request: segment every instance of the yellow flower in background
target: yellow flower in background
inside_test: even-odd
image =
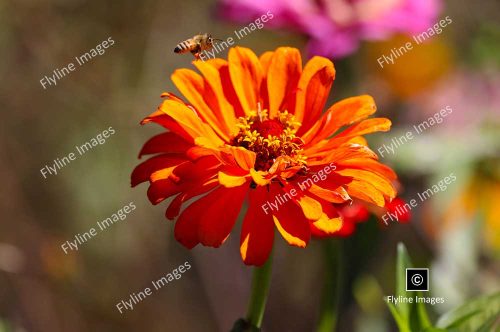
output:
[[[453,64],[453,57],[452,50],[440,35],[420,44],[416,44],[409,36],[400,35],[385,41],[374,43],[367,46],[365,63],[367,63],[374,74],[384,81],[393,93],[399,98],[406,99],[416,95],[428,89],[449,71]],[[383,55],[390,56],[391,50],[398,49],[408,42],[412,42],[412,47],[407,52],[399,56],[393,56],[394,63],[386,63],[382,68],[376,60]]]
[[[500,210],[497,205],[500,198],[500,158],[493,158],[483,160],[479,162],[475,172],[470,178],[467,183],[454,198],[444,211],[442,220],[440,224],[440,232],[445,232],[457,226],[457,221],[463,220],[472,221],[482,221],[481,236],[484,246],[496,255],[500,254]]]

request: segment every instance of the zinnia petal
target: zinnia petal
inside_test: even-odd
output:
[[[267,260],[272,249],[274,238],[274,226],[271,214],[266,214],[261,207],[265,202],[267,197],[265,187],[260,187],[249,192],[249,208],[243,221],[240,239],[240,250],[241,256],[245,264],[259,266],[263,265]]]
[[[353,231],[355,222],[346,211],[354,205],[364,208],[363,201],[388,209],[397,192],[391,182],[396,180],[396,174],[388,167],[380,163],[377,155],[369,148],[364,135],[390,129],[390,120],[381,118],[368,119],[376,110],[373,98],[366,95],[349,98],[335,103],[321,116],[335,77],[335,68],[329,59],[314,56],[302,69],[301,54],[296,48],[283,47],[263,54],[258,58],[249,48],[236,47],[229,50],[228,60],[217,59],[193,62],[201,75],[191,70],[181,69],[173,72],[172,79],[186,100],[168,92],[162,94],[163,101],[157,109],[140,123],[155,122],[169,131],[155,136],[145,143],[139,155],[158,154],[138,165],[131,174],[132,185],[149,181],[148,197],[154,205],[172,197],[165,212],[167,219],[178,217],[175,227],[175,238],[189,249],[200,243],[206,246],[219,247],[228,237],[234,226],[242,206],[248,195],[249,206],[243,220],[240,242],[240,254],[246,265],[263,265],[272,250],[275,226],[288,244],[304,248],[312,236],[343,236]],[[193,202],[182,211],[183,203]],[[291,194],[293,188],[297,194]]]
[[[189,101],[195,108],[202,118],[216,131],[218,135],[226,141],[229,141],[225,124],[220,122],[215,115],[212,107],[215,105],[209,105],[206,100],[215,94],[208,82],[201,76],[192,70],[186,69],[178,69],[172,74],[171,79],[179,90]]]
[[[276,50],[272,56],[267,73],[267,85],[269,100],[269,113],[271,117],[276,117],[279,111],[287,109],[292,110],[294,105],[286,100],[291,101],[295,99],[295,95],[299,79],[302,72],[302,64],[300,52],[296,48],[282,47]]]
[[[227,61],[220,59],[212,59],[207,61],[195,61],[194,64],[203,75],[206,83],[210,87],[213,94],[205,93],[205,100],[207,97],[211,97],[215,100],[210,100],[208,103],[215,115],[218,121],[222,126],[224,132],[229,133],[233,136],[237,133],[233,132],[236,128],[236,120],[234,108],[231,103],[229,103],[225,96],[222,74],[221,71],[224,71],[223,67],[228,67]]]
[[[183,162],[187,161],[187,158],[181,155],[169,154],[164,154],[155,156],[143,162],[134,168],[131,177],[131,186],[133,187],[143,182],[148,181],[152,173],[163,168],[167,168],[178,165]]]
[[[154,136],[145,143],[139,154],[139,158],[146,154],[155,154],[164,152],[177,153],[184,153],[193,146],[178,135],[172,132],[166,132],[158,135]]]
[[[314,235],[319,236],[329,236],[333,235],[341,229],[343,224],[343,220],[333,205],[326,202],[321,202],[323,212],[321,216],[318,220],[310,222],[311,227],[311,231]]]
[[[383,195],[391,200],[396,196],[396,192],[392,184],[385,178],[372,172],[364,170],[358,169],[341,169],[336,172],[343,176],[351,177],[358,180],[367,182],[380,191]]]
[[[225,241],[234,225],[240,211],[243,201],[248,190],[247,185],[235,188],[230,188],[220,187],[211,192],[202,199],[210,202],[209,206],[205,207],[199,221],[198,233],[198,237],[201,243],[206,246],[219,247]]]
[[[205,137],[213,143],[214,147],[220,146],[224,143],[207,124],[203,123],[201,119],[197,115],[194,110],[191,109],[185,105],[172,100],[166,100],[160,105],[160,110],[171,117],[194,139],[198,137]]]
[[[302,123],[299,134],[307,131],[313,123],[317,121],[327,100],[335,75],[335,70],[332,62],[326,58],[315,56],[307,63],[300,78],[298,85],[298,89],[296,97],[295,114],[296,120]]]
[[[230,48],[228,55],[229,65],[229,71],[232,83],[235,89],[237,95],[246,114],[250,112],[258,109],[258,103],[262,101],[260,97],[260,91],[263,78],[263,71],[259,60],[255,54],[250,49],[241,47]]]
[[[293,202],[289,201],[285,206],[281,206],[276,212],[273,212],[273,219],[277,229],[285,240],[291,245],[301,247],[305,247],[308,243],[310,239],[311,233],[309,226],[309,222],[305,217],[300,207]],[[271,186],[270,193],[270,197],[277,197],[278,194],[284,194],[283,190],[275,184]]]
[[[219,183],[217,179],[210,179],[208,180],[204,179],[197,182],[192,183],[189,189],[177,195],[172,201],[169,205],[167,209],[165,214],[166,218],[171,220],[175,218],[179,213],[183,203],[194,197],[201,195],[215,188]]]
[[[372,97],[364,94],[363,96],[351,97],[338,102],[331,106],[321,118],[318,125],[322,129],[317,133],[311,133],[312,127],[303,137],[304,141],[309,144],[313,144],[330,136],[344,126],[349,125],[362,120],[375,113],[376,109],[375,103]]]

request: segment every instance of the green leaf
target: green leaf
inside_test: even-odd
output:
[[[491,328],[500,315],[500,292],[491,295],[483,296],[467,302],[461,306],[450,311],[440,317],[436,325],[438,328],[451,329],[458,331],[477,331],[482,330],[491,331]]]
[[[432,327],[432,325],[428,316],[424,303],[421,302],[416,304],[416,308],[419,322],[420,322],[420,327],[424,329],[428,329],[428,328]],[[418,293],[419,297],[421,294],[419,291]]]
[[[400,303],[396,306],[391,303],[387,302],[390,310],[397,324],[400,331],[420,331],[429,330],[432,326],[427,313],[424,303]],[[406,292],[406,269],[412,267],[411,260],[403,243],[399,243],[397,249],[396,282],[396,292],[395,296],[410,297],[421,296],[420,292]]]
[[[397,247],[397,255],[396,278],[396,296],[400,296],[407,297],[408,293],[406,290],[406,268],[411,267],[411,262],[408,254],[406,248],[403,243],[399,243]],[[407,322],[409,321],[410,317],[410,308],[411,304],[407,303],[398,304],[398,311]]]
[[[499,314],[497,314],[488,319],[479,329],[478,332],[487,332],[496,331],[498,332],[500,329],[500,319]],[[496,325],[496,329],[494,331],[494,325]]]
[[[387,302],[387,304],[393,316],[400,331],[405,332],[410,332],[409,325],[408,327],[408,322],[403,319],[396,308],[395,305],[389,302]]]
[[[423,332],[451,332],[448,330],[432,327],[429,327],[425,329],[424,328]]]

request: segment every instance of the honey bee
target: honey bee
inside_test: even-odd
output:
[[[191,52],[196,60],[200,59],[200,55],[202,51],[212,49],[214,41],[222,41],[219,39],[212,38],[211,34],[207,33],[203,34],[200,33],[187,40],[183,41],[176,46],[174,50],[175,53],[182,53]]]

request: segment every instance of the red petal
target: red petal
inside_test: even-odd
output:
[[[162,179],[164,180],[159,180],[151,183],[147,191],[147,195],[152,204],[156,205],[161,202],[167,198],[176,194],[180,192],[185,188],[184,184],[179,184],[174,182],[170,179]]]
[[[193,248],[195,246],[200,242],[198,237],[199,223],[201,217],[209,207],[212,203],[212,199],[206,199],[207,195],[194,202],[185,209],[181,214],[175,225],[175,238],[183,245],[189,249]]]
[[[301,247],[305,247],[309,242],[311,234],[309,225],[309,221],[305,217],[301,209],[294,201],[288,201],[283,204],[278,206],[278,211],[272,211],[273,215],[273,219],[278,230],[285,240],[291,245]],[[282,197],[285,192],[280,188],[278,184],[272,184],[270,187],[269,201],[276,203],[278,195]]]
[[[193,146],[190,144],[181,137],[176,134],[172,132],[166,132],[161,134],[154,136],[145,143],[141,150],[139,154],[139,158],[146,154],[153,154],[165,152],[174,153],[184,153]]]
[[[411,218],[411,206],[409,207],[405,207],[406,202],[402,199],[398,197],[395,197],[391,202],[387,201],[385,207],[389,213],[396,216],[398,221],[402,223],[408,223]]]
[[[141,183],[149,180],[151,174],[154,172],[164,168],[168,168],[177,165],[179,165],[187,160],[186,158],[181,155],[161,154],[163,155],[155,156],[147,160],[136,166],[131,175],[131,186],[133,187]]]
[[[181,208],[183,203],[189,200],[194,197],[201,195],[215,188],[218,184],[218,179],[212,179],[210,180],[205,180],[193,183],[191,186],[191,188],[181,193],[175,197],[169,205],[165,213],[166,218],[172,220],[179,214]]]
[[[230,188],[220,187],[210,193],[202,199],[210,202],[209,206],[205,207],[199,221],[198,237],[201,243],[206,246],[219,247],[225,241],[234,225],[237,218],[246,194],[249,187],[244,185],[236,188]]]
[[[274,227],[271,214],[267,214],[263,211],[262,206],[265,202],[267,197],[265,187],[259,187],[249,192],[249,207],[242,224],[242,229],[240,239],[240,250],[241,256],[245,264],[259,266],[263,265],[267,260],[272,249],[274,238]]]

